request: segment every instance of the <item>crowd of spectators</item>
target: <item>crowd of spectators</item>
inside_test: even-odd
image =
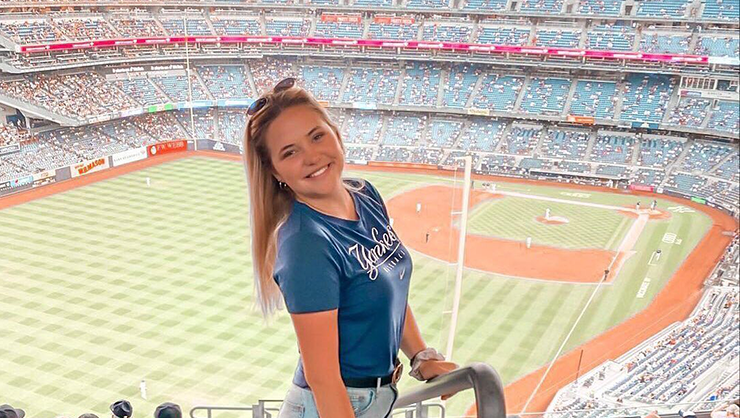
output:
[[[554,113],[558,114],[563,111],[568,98],[568,94],[571,84],[570,80],[558,78],[552,78],[532,77],[530,81],[527,85],[527,89],[521,103],[521,109],[526,112],[531,113]]]
[[[150,14],[145,11],[139,11],[133,9],[126,13],[113,13],[109,15],[109,20],[118,33],[124,38],[135,37],[157,37],[165,35],[162,27],[158,25],[157,20]]]
[[[380,135],[382,127],[382,120],[381,115],[374,113],[366,113],[354,112],[346,121],[342,128],[344,142],[351,144],[377,144],[380,140]]]
[[[696,127],[701,127],[708,114],[710,103],[708,99],[685,97],[686,98],[681,98],[679,104],[673,110],[669,119],[669,123],[679,126]]]
[[[119,33],[106,21],[99,15],[94,17],[78,18],[54,18],[53,22],[68,39],[75,40],[106,39],[111,39],[120,38]]]
[[[627,77],[624,89],[624,97],[621,116],[621,120],[630,120],[654,122],[660,122],[665,114],[676,80],[665,76],[653,75],[640,75],[634,74]]]
[[[621,358],[598,367],[559,393],[545,416],[564,418],[576,417],[591,418],[610,416],[641,416],[655,418],[661,415],[649,405],[658,405],[660,409],[688,418],[697,416],[692,410],[711,410],[726,413],[729,404],[718,400],[737,399],[740,382],[737,372],[732,366],[740,353],[740,341],[736,337],[740,319],[738,315],[738,289],[736,285],[724,286],[714,286],[719,268],[707,280],[708,289],[692,315],[686,320],[655,336]],[[700,402],[682,403],[701,395],[706,388],[696,384],[712,372],[730,376],[718,384],[715,392],[703,398],[712,401],[704,404]],[[737,233],[725,256],[737,257]]]
[[[461,133],[458,141],[457,148],[467,151],[478,151],[493,152],[500,141],[506,124],[505,123],[481,118],[473,118],[470,122],[469,126]]]
[[[61,115],[83,120],[88,117],[98,115],[103,112],[113,112],[131,108],[138,107],[137,103],[129,96],[117,89],[102,76],[94,72],[82,72],[74,74],[58,75],[37,74],[0,82],[0,94],[4,94],[23,102],[51,110]]]
[[[269,36],[308,36],[311,25],[311,20],[306,18],[292,19],[269,18],[265,17],[265,24],[266,34]]]
[[[525,79],[520,76],[502,76],[498,74],[488,74],[483,77],[480,90],[473,98],[473,108],[488,109],[499,111],[513,111],[518,97],[523,87]]]
[[[546,157],[573,160],[581,160],[585,155],[589,140],[589,132],[565,130],[550,129],[544,137],[541,147],[541,155]]]
[[[400,103],[404,104],[413,105],[430,106],[435,107],[437,102],[437,98],[439,91],[439,85],[441,77],[441,69],[430,64],[414,62],[406,66],[403,89],[401,93]]]
[[[584,116],[590,116],[601,119],[613,119],[618,97],[615,93],[616,91],[616,83],[584,80],[578,80],[570,106],[569,114]]]
[[[145,106],[190,100],[189,89],[192,85],[193,100],[213,100],[235,98],[251,99],[271,89],[278,80],[293,76],[319,99],[334,103],[399,104],[411,106],[484,109],[498,112],[525,113],[565,119],[568,115],[589,116],[598,119],[613,119],[617,111],[621,121],[663,122],[673,126],[735,133],[740,131],[740,112],[736,103],[726,100],[713,100],[691,97],[683,97],[669,105],[677,80],[668,76],[631,74],[625,78],[622,101],[616,82],[552,77],[511,75],[488,72],[482,66],[470,64],[453,64],[447,68],[427,63],[414,62],[405,64],[403,69],[393,65],[350,69],[340,66],[310,65],[287,59],[267,58],[263,60],[252,60],[239,64],[195,65],[189,82],[183,70],[173,70],[167,73],[139,72],[122,79],[118,74],[114,80],[96,71],[58,74],[38,73],[21,76],[0,77],[0,94],[72,119],[87,120]]]
[[[405,40],[417,40],[419,31],[420,24],[415,22],[413,18],[411,19],[412,23],[375,22],[375,21],[370,22],[367,37],[370,39]]]
[[[472,26],[463,24],[440,24],[436,22],[423,25],[422,40],[429,41],[439,41],[469,43],[473,30]]]
[[[606,133],[600,133],[597,137],[591,152],[590,160],[595,161],[609,163],[616,163],[625,164],[631,162],[635,143],[635,137],[630,135],[618,135]]]
[[[355,102],[361,102],[385,104],[392,104],[395,98],[401,72],[397,69],[371,68],[354,68],[349,70],[347,86],[343,94],[342,102],[348,103]]]
[[[737,153],[737,149],[730,146],[714,144],[715,143],[702,142],[696,141],[690,147],[687,156],[684,160],[682,168],[687,171],[708,171],[719,163],[726,157],[733,153]]]
[[[584,173],[630,178],[632,182],[707,198],[730,208],[737,208],[738,188],[737,149],[733,146],[704,141],[690,141],[647,135],[639,139],[634,133],[561,129],[554,124],[522,124],[479,117],[452,119],[407,112],[349,111],[334,112],[346,143],[356,145],[372,155],[381,143],[386,150],[379,154],[386,159],[398,159],[405,156],[430,162],[437,154],[441,160],[452,152],[470,153],[492,161],[491,153],[496,153],[511,166],[495,170],[509,174],[534,169]],[[37,170],[51,169],[160,141],[185,138],[213,139],[240,145],[245,121],[243,111],[217,108],[195,110],[192,124],[189,111],[162,112],[121,119],[84,128],[64,128],[33,136],[23,129],[5,125],[0,130],[0,144],[22,143],[20,151],[0,158],[0,173],[5,178],[30,174]],[[256,85],[271,86],[277,77],[264,74],[291,73],[292,61],[275,60],[230,66],[197,66],[199,77],[193,80],[220,77],[221,81],[205,84],[214,95],[250,85],[245,79],[251,72],[264,75],[255,79]],[[72,85],[81,90],[105,79],[99,75],[78,76],[62,75],[49,82],[50,75],[36,78],[43,87],[34,93],[34,97],[47,99],[52,86],[65,83],[55,90],[72,97]],[[383,79],[382,73],[357,68],[346,83],[360,88],[363,79],[370,80],[370,84]],[[308,89],[317,89],[316,80],[328,78],[322,75],[329,67],[301,68],[308,74],[312,71],[319,75],[304,77]],[[491,79],[492,90],[505,88],[502,79],[522,81],[522,77],[507,76]],[[0,83],[0,90],[22,84],[21,77]],[[110,83],[113,92],[106,96],[111,99],[127,90]],[[423,81],[430,78],[428,74],[411,81],[404,86],[423,85]],[[420,152],[408,154],[394,149],[409,147]],[[466,83],[449,81],[455,90]],[[335,85],[339,83],[339,69],[335,69]],[[503,156],[517,156],[513,163]],[[468,67],[463,74],[476,73]],[[233,85],[223,84],[231,78]],[[459,102],[465,99],[452,95]],[[388,92],[388,101],[394,94]]]
[[[538,143],[542,129],[542,127],[533,127],[513,126],[509,131],[504,140],[501,150],[504,154],[519,155],[532,155],[532,154]]]
[[[655,24],[637,22],[626,24],[577,24],[572,27],[539,26],[537,20],[524,18],[520,24],[510,25],[514,21],[500,22],[483,20],[477,30],[472,23],[438,16],[427,17],[423,15],[367,16],[352,14],[357,20],[341,21],[325,18],[312,12],[286,15],[273,14],[265,15],[236,12],[232,9],[205,9],[191,8],[184,11],[165,9],[158,12],[133,7],[129,9],[117,8],[110,11],[82,10],[78,13],[21,14],[14,18],[0,20],[0,35],[20,44],[77,40],[81,41],[137,37],[163,37],[177,35],[206,35],[305,36],[402,40],[421,40],[509,45],[527,45],[629,51],[636,49],[643,52],[654,53],[703,54],[720,57],[739,57],[740,40],[737,36],[720,33],[703,35],[683,28],[664,29],[660,32],[653,31]],[[582,0],[577,13],[590,14],[596,10],[602,10],[601,14],[619,15],[621,0]],[[528,0],[521,3],[521,10],[559,14],[564,0]],[[658,3],[685,6],[685,0],[645,0],[638,5],[646,7]],[[309,2],[315,4],[335,4],[337,0],[322,0]],[[499,0],[475,0],[484,9],[486,3]],[[582,32],[586,32],[586,43],[581,45]],[[465,9],[472,4],[469,0],[461,6]],[[641,36],[636,46],[638,32]]]
[[[691,39],[691,34],[681,35],[672,35],[660,33],[650,33],[652,34],[643,33],[640,42],[639,50],[644,52],[653,53],[674,53],[679,54],[688,52]]]
[[[19,126],[15,123],[0,123],[0,147],[9,145],[22,143],[31,140],[31,136],[28,130],[24,128]]]

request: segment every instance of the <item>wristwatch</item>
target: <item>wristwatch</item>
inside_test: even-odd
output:
[[[419,370],[422,363],[426,361],[431,360],[444,361],[445,357],[432,347],[429,347],[417,353],[412,359],[411,362],[411,370],[408,375],[420,381],[424,381],[427,380],[423,378]]]

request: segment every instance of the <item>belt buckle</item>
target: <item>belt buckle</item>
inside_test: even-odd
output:
[[[403,368],[403,364],[399,362],[397,366],[395,368],[392,374],[392,382],[393,384],[397,383],[400,379],[402,375]]]

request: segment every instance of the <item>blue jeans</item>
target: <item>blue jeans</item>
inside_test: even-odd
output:
[[[356,417],[369,418],[387,418],[398,396],[398,392],[394,384],[388,384],[378,388],[357,388],[347,387],[346,389]],[[318,412],[312,391],[292,384],[279,411],[278,418],[319,418]]]

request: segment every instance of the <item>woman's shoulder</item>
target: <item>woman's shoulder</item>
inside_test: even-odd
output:
[[[307,216],[301,205],[294,205],[286,220],[280,227],[278,231],[278,245],[290,242],[310,242],[319,238],[325,238],[324,231],[312,217]]]
[[[354,191],[377,200],[383,201],[382,200],[379,193],[373,184],[367,180],[359,178],[345,178],[344,181],[346,185],[347,185]]]

